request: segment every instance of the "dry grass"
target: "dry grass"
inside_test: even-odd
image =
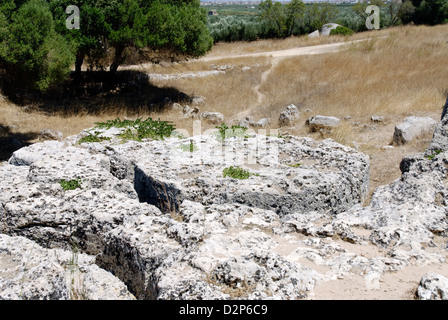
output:
[[[263,57],[253,57],[243,58],[235,59],[223,59],[213,62],[213,66],[231,66],[224,74],[192,79],[182,79],[159,81],[153,82],[158,86],[171,86],[176,88],[180,91],[185,92],[193,96],[202,96],[206,98],[206,106],[201,107],[201,111],[217,111],[223,113],[226,119],[237,119],[239,114],[256,106],[258,98],[257,91],[253,89],[261,85],[262,73],[269,69],[269,63],[267,58]],[[190,65],[192,70],[197,70],[197,65],[203,66],[205,62],[200,61],[187,64],[180,64],[176,66],[176,73],[184,73]],[[167,112],[162,115],[169,120],[176,121],[179,127],[183,127],[182,124],[189,126],[187,129],[191,129],[191,121],[183,120],[182,123],[178,123],[179,114]],[[251,69],[243,70],[246,66]],[[204,122],[203,126],[208,125]],[[210,66],[209,62],[206,66]]]
[[[253,42],[245,42],[221,43],[215,44],[211,52],[206,57],[214,57],[219,56],[248,54],[273,51],[280,50],[284,50],[294,48],[327,44],[345,41],[350,41],[387,35],[390,31],[383,30],[380,35],[377,31],[373,31],[355,34],[347,37],[339,36],[309,38],[306,36],[297,37],[293,36],[286,39],[274,39],[260,40]]]
[[[448,65],[448,46],[446,42],[447,25],[437,27],[407,27],[397,28],[395,32],[390,32],[390,38],[372,40],[351,45],[348,49],[338,53],[313,56],[303,56],[286,59],[280,62],[272,72],[269,80],[260,88],[267,98],[264,102],[271,112],[279,109],[290,103],[295,103],[323,115],[343,116],[348,115],[355,117],[377,114],[399,114],[404,115],[419,111],[434,111],[441,108],[448,85],[442,80],[448,77],[448,69],[443,66]]]

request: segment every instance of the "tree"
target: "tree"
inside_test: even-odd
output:
[[[107,38],[110,44],[115,50],[113,61],[110,67],[111,72],[115,72],[120,64],[126,60],[126,49],[131,47],[138,48],[146,47],[151,49],[164,51],[192,57],[199,57],[211,49],[213,41],[207,28],[205,11],[200,8],[200,2],[196,0],[157,0],[153,1],[137,0],[109,0],[107,5],[106,22],[110,29]]]
[[[280,2],[274,2],[271,0],[265,0],[260,3],[259,9],[261,10],[260,17],[261,20],[266,23],[272,28],[275,29],[275,35],[278,37],[285,37],[289,36],[293,34],[294,30],[300,23],[304,15],[305,11],[305,5],[302,0],[293,0],[288,3],[284,5]]]
[[[75,72],[79,75],[86,56],[90,57],[90,63],[93,67],[98,60],[106,55],[107,45],[107,37],[110,32],[110,28],[106,21],[106,10],[107,2],[103,0],[102,1],[94,0],[49,0],[50,8],[53,14],[55,21],[55,28],[58,33],[62,35],[77,48],[76,53]],[[80,11],[81,27],[79,30],[75,29],[67,29],[66,24],[67,15],[66,8],[70,5],[75,5],[79,7]]]
[[[421,24],[434,25],[443,23],[447,22],[448,18],[448,0],[410,0],[415,8],[415,10],[411,16],[405,19],[406,23],[412,21],[416,24]]]
[[[286,17],[287,35],[292,35],[293,32],[295,27],[300,23],[302,18],[303,18],[305,13],[306,7],[302,0],[293,0],[287,4],[286,5]]]
[[[112,0],[109,1],[110,5],[106,11],[107,22],[110,27],[110,32],[108,35],[108,39],[110,44],[115,50],[114,58],[110,67],[110,72],[115,73],[120,65],[126,60],[125,49],[132,46],[140,47],[144,46],[140,33],[143,29],[145,22],[144,14],[137,1],[135,0]]]
[[[285,33],[286,29],[286,22],[285,17],[284,6],[279,2],[274,2],[271,0],[265,0],[260,2],[259,6],[259,10],[261,10],[260,17],[265,22],[269,25],[274,27],[276,32],[277,37],[283,37]]]
[[[334,4],[329,3],[325,3],[321,4],[313,3],[307,9],[305,15],[305,27],[308,33],[317,30],[321,30],[323,26],[327,23],[331,22],[336,16],[338,11]]]
[[[15,4],[11,1],[7,2],[10,6],[1,6],[0,17],[0,65],[6,70],[6,74],[13,80],[39,89],[44,90],[66,79],[70,71],[70,67],[74,60],[74,48],[60,35],[56,33],[52,15],[46,2],[42,0],[30,0],[13,12]]]
[[[43,90],[67,77],[73,64],[77,73],[81,73],[81,67],[86,57],[91,65],[95,64],[101,68],[106,67],[101,59],[113,48],[114,54],[110,68],[111,72],[115,73],[120,65],[126,60],[128,48],[147,48],[169,54],[173,53],[187,57],[199,57],[211,49],[213,41],[206,26],[206,17],[205,10],[201,9],[199,0],[28,0],[1,0],[0,5],[0,67],[7,69],[9,74],[23,82],[29,82]],[[66,29],[67,14],[65,10],[68,5],[77,5],[80,9],[81,29]]]
[[[352,9],[363,21],[366,21],[370,14],[366,12],[367,7],[371,5],[377,6],[377,7],[381,8],[385,6],[386,5],[385,0],[361,0],[354,5]]]
[[[410,0],[400,1],[402,0],[393,0],[389,5],[388,9],[390,21],[390,25],[395,26],[399,24],[409,20],[413,15],[415,11],[415,7],[414,6]]]

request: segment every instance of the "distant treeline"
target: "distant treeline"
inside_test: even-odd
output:
[[[345,27],[343,33],[348,35],[347,28],[354,32],[367,31],[366,20],[369,15],[366,11],[367,5],[377,5],[380,9],[380,27],[385,28],[409,23],[433,25],[448,22],[448,0],[434,0],[430,1],[420,0],[409,0],[388,2],[381,0],[362,1],[353,5],[339,5],[328,3],[314,4],[306,4],[301,0],[294,0],[286,4],[269,0],[263,0],[257,8],[253,9],[250,15],[243,6],[240,13],[237,7],[231,9],[234,14],[230,15],[226,10],[224,15],[208,16],[207,25],[214,42],[253,41],[258,39],[283,38],[293,35],[298,36],[308,34],[316,30],[320,30],[325,23],[337,23]],[[218,13],[221,8],[217,8]]]

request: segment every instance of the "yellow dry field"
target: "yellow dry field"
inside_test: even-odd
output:
[[[228,124],[239,120],[246,116],[252,116],[256,119],[271,118],[271,128],[278,128],[277,118],[289,103],[299,107],[301,115],[295,127],[280,129],[291,134],[310,136],[315,139],[331,138],[369,154],[372,162],[371,177],[372,189],[399,177],[400,173],[398,166],[403,156],[424,150],[428,143],[430,136],[401,147],[390,147],[395,125],[410,115],[431,117],[439,120],[448,87],[448,24],[434,27],[418,26],[406,26],[357,34],[347,38],[336,36],[311,39],[304,37],[294,37],[282,40],[266,40],[249,43],[218,44],[205,58],[179,63],[152,65],[127,66],[122,69],[136,69],[146,73],[178,75],[194,72],[224,70],[219,74],[193,78],[177,78],[166,80],[150,80],[152,85],[161,88],[172,87],[191,96],[203,96],[206,103],[199,106],[200,111],[217,111],[223,113]],[[182,115],[172,111],[131,113],[115,109],[109,113],[107,107],[94,115],[82,114],[61,115],[26,111],[26,106],[18,106],[5,100],[0,103],[0,125],[17,125],[12,133],[23,134],[35,133],[45,128],[61,131],[66,136],[73,135],[85,128],[92,127],[96,121],[104,121],[119,116],[123,118],[150,117],[173,121],[177,127],[192,131],[192,120],[182,119]],[[305,122],[307,118],[314,115],[334,116],[344,119],[339,127],[328,135],[308,132]],[[298,48],[305,48],[309,46],[322,46],[321,54],[304,54],[303,49],[296,54],[272,56],[259,53]],[[373,124],[370,119],[373,115],[385,116],[386,122]],[[325,47],[339,42],[344,45],[330,51],[325,51]],[[203,124],[203,130],[214,126]]]

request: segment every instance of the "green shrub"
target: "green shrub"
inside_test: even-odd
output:
[[[230,166],[232,167],[228,167],[223,170],[223,177],[230,177],[236,179],[242,180],[247,179],[251,176],[253,175],[258,176],[258,174],[252,173],[249,171],[240,167],[236,167]]]
[[[338,35],[349,36],[354,34],[354,31],[349,28],[348,28],[344,26],[339,26],[330,31],[330,35]]]
[[[135,120],[120,120],[118,117],[114,120],[109,120],[103,123],[95,123],[97,126],[97,128],[102,128],[109,129],[112,127],[121,128],[125,128],[124,132],[121,133],[120,136],[124,141],[133,140],[137,141],[141,141],[144,139],[151,139],[155,140],[162,139],[162,140],[166,137],[170,137],[173,133],[175,129],[174,125],[167,121],[155,120],[149,117],[145,121],[140,118]]]
[[[61,186],[65,191],[69,190],[73,190],[78,189],[76,188],[82,189],[81,185],[82,181],[81,178],[78,177],[77,179],[67,180],[63,179],[59,181],[59,182]]]

